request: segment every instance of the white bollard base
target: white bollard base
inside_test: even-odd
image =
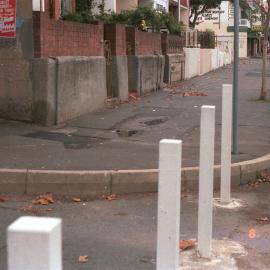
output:
[[[62,256],[61,223],[61,219],[54,218],[34,217],[21,217],[9,226],[7,230],[8,260],[8,270],[62,270]]]

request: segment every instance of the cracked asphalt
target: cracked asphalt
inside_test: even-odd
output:
[[[200,105],[216,105],[216,134],[215,163],[218,164],[220,159],[221,99],[222,84],[232,83],[232,66],[227,66],[216,71],[180,83],[173,88],[159,91],[135,101],[115,106],[85,115],[59,126],[49,127],[41,127],[28,123],[0,120],[0,168],[56,169],[62,170],[151,169],[157,168],[158,160],[158,144],[160,139],[183,139],[183,166],[198,166],[199,147]],[[270,102],[261,103],[255,100],[259,97],[260,81],[259,73],[261,66],[261,59],[253,59],[251,60],[242,60],[240,66],[239,121],[239,154],[232,157],[234,162],[252,159],[269,153],[270,137]],[[206,96],[192,97],[182,97],[183,92],[198,91],[208,94]],[[270,97],[270,90],[267,95]]]

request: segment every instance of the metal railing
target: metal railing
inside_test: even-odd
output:
[[[182,32],[182,35],[184,39],[184,47],[189,47],[193,48],[198,47],[198,30],[192,29]]]

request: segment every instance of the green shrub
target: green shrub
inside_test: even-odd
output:
[[[145,5],[139,6],[133,10],[128,10],[122,11],[118,14],[110,11],[106,11],[104,7],[104,1],[101,1],[99,5],[97,6],[99,10],[99,15],[93,15],[93,9],[96,4],[94,0],[77,0],[76,14],[69,14],[63,15],[63,19],[66,20],[77,21],[83,23],[90,23],[99,20],[105,23],[113,23],[124,24],[129,26],[133,26],[143,31],[148,31],[149,28],[154,32],[159,32],[162,28],[168,29],[171,34],[180,34],[183,25],[178,22],[174,17],[174,16],[164,11],[156,10],[152,4]]]
[[[203,32],[199,32],[199,42],[201,46],[201,48],[209,48],[211,49],[216,47],[215,36],[215,34],[213,30],[207,29],[207,30]]]

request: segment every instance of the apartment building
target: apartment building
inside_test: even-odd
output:
[[[209,10],[200,16],[198,19],[196,27],[199,31],[204,31],[210,29],[214,31],[217,37],[218,47],[224,50],[230,51],[230,53],[233,53],[234,20],[234,7],[232,1],[222,1],[221,5],[218,8]],[[240,36],[239,38],[240,42],[240,46],[239,51],[240,57],[244,58],[248,56],[249,47],[253,44],[257,45],[258,36],[251,31],[251,25],[249,16],[251,7],[247,3],[243,2],[240,8],[239,16]],[[257,47],[252,50],[256,51]]]
[[[189,22],[189,0],[135,0],[108,0],[106,1],[105,2],[105,9],[110,10],[114,12],[120,12],[123,10],[127,10],[136,8],[138,5],[142,5],[150,3],[153,3],[154,7],[155,8],[159,10],[164,10],[173,14],[177,20],[183,22],[184,25],[188,26]]]

